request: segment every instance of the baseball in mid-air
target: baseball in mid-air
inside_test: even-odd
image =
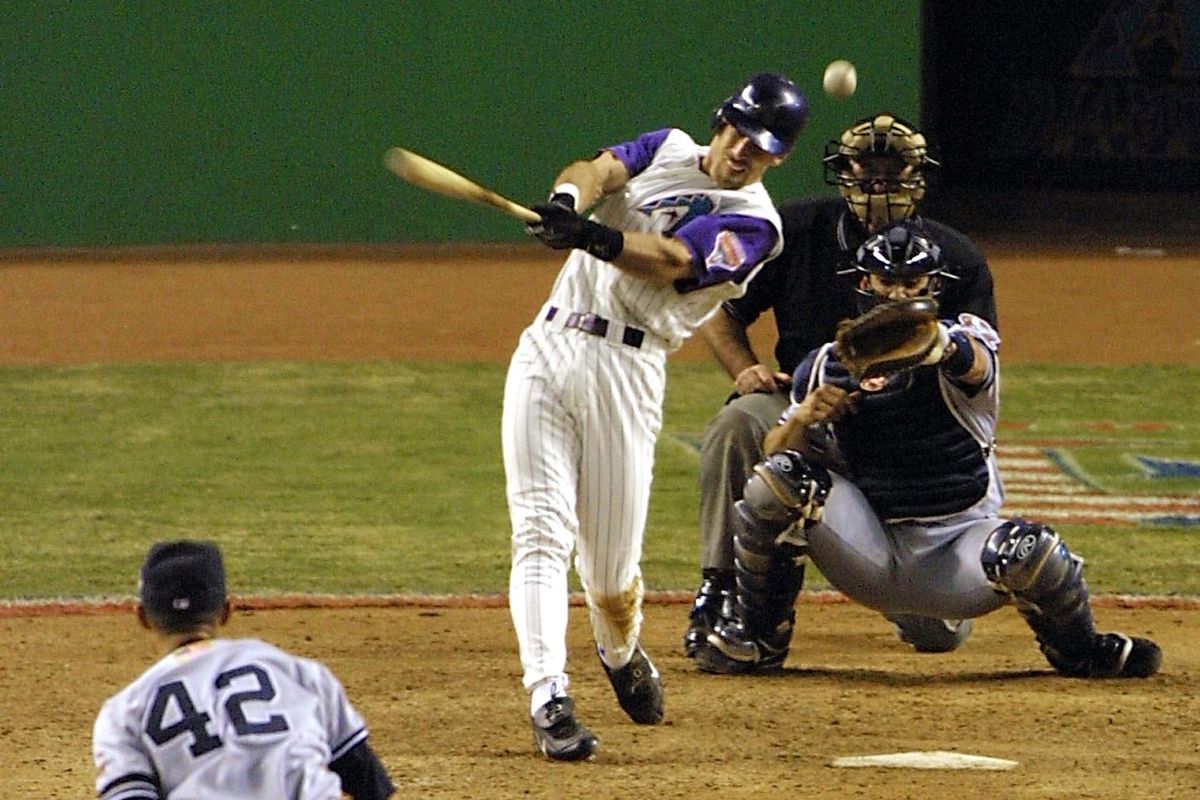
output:
[[[853,94],[857,85],[857,77],[855,65],[848,60],[838,59],[829,63],[825,69],[823,79],[823,89],[830,95],[836,98],[845,98]]]

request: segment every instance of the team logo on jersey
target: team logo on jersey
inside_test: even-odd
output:
[[[704,194],[689,194],[664,197],[642,205],[639,210],[658,221],[663,220],[662,230],[668,233],[675,231],[696,217],[710,214],[715,207],[712,198]]]
[[[973,314],[964,312],[960,314],[957,319],[958,325],[970,333],[993,352],[997,352],[1000,344],[1000,338],[998,332],[985,320]]]
[[[878,392],[887,387],[889,380],[888,376],[878,376],[863,379],[859,385],[860,389],[867,392]]]
[[[716,237],[713,248],[706,257],[706,265],[711,268],[733,271],[741,267],[746,261],[746,251],[739,237],[731,231],[723,230]]]

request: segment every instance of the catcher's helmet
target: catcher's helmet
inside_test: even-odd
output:
[[[926,188],[925,169],[938,166],[938,162],[929,156],[924,135],[906,121],[889,113],[882,113],[855,121],[838,139],[827,142],[823,159],[826,184],[837,186],[852,212],[868,230],[876,230],[887,224],[913,216]]]
[[[866,240],[856,251],[853,270],[845,270],[844,273],[857,272],[861,275],[855,289],[860,296],[859,303],[861,311],[888,299],[872,291],[869,276],[874,275],[893,281],[908,281],[927,276],[929,280],[921,295],[935,298],[941,293],[943,278],[950,277],[944,267],[941,248],[917,222],[905,220],[890,225]]]
[[[753,75],[742,89],[728,98],[714,110],[713,125],[715,131],[723,122],[732,125],[763,151],[775,155],[780,155],[790,150],[807,122],[808,104],[805,96],[795,84],[780,75],[767,73]]]

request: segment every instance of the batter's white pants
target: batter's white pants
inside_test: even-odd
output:
[[[506,377],[502,419],[502,440],[508,502],[512,526],[512,565],[509,588],[510,609],[519,644],[526,690],[550,678],[566,682],[569,558],[576,549],[575,566],[588,601],[592,633],[606,663],[617,667],[629,661],[642,624],[642,587],[640,563],[652,476],[656,439],[661,427],[666,351],[648,343],[640,349],[571,329],[561,331],[539,321],[523,332]]]

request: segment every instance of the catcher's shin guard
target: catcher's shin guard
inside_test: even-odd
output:
[[[733,620],[723,621],[708,641],[727,659],[757,670],[781,665],[787,656],[794,625],[794,605],[803,582],[803,565],[807,552],[807,544],[797,527],[810,524],[819,518],[832,481],[825,470],[810,464],[798,453],[785,451],[756,466],[740,501],[735,506],[742,524],[734,539],[736,583]]]
[[[1087,586],[1082,575],[1083,560],[1070,552],[1057,533],[1046,525],[1015,518],[998,527],[986,540],[981,559],[986,576],[997,587],[1012,593],[1018,610],[1034,632],[1041,649],[1052,666],[1063,674],[1077,676],[1090,674],[1090,658],[1096,636]]]

